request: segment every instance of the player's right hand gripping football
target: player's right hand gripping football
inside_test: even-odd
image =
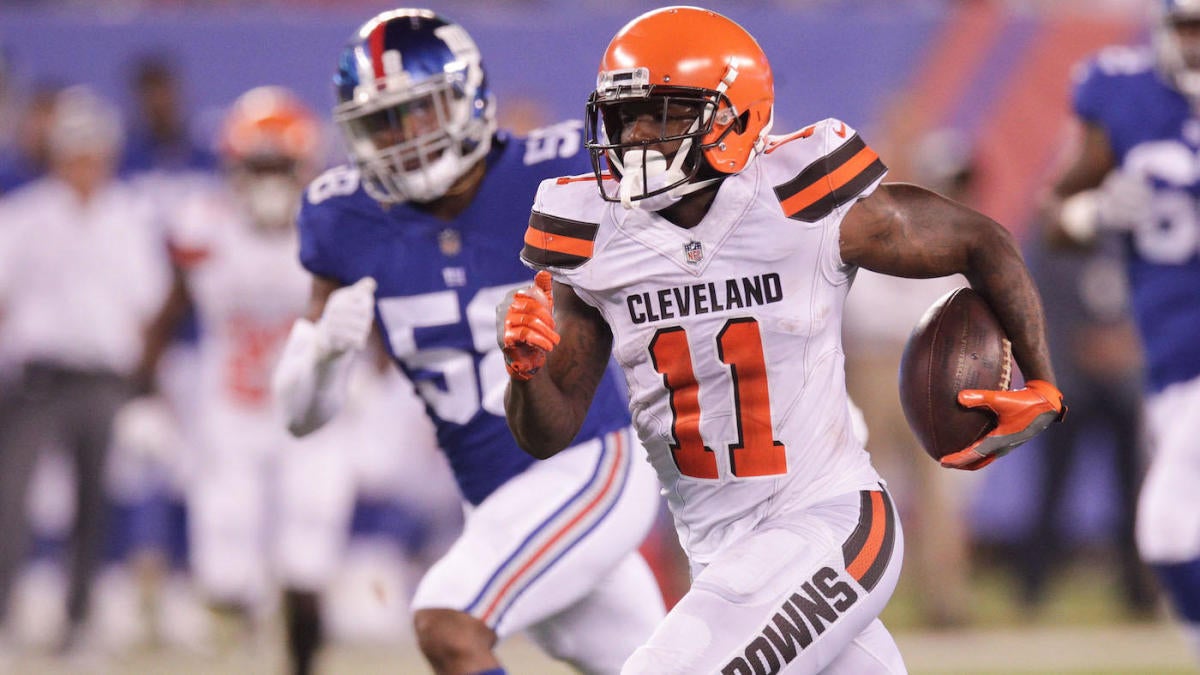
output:
[[[559,343],[560,337],[556,330],[552,309],[553,303],[551,274],[543,270],[536,274],[533,285],[515,291],[498,309],[498,331],[507,371],[514,380],[529,381],[545,363],[547,353]]]
[[[322,315],[316,324],[317,346],[322,359],[331,359],[351,350],[360,350],[364,348],[373,324],[376,282],[372,277],[364,277],[352,285],[336,289],[328,296]]]
[[[963,390],[958,393],[958,402],[968,408],[982,408],[992,411],[997,417],[997,426],[989,433],[969,447],[941,458],[942,467],[970,470],[978,470],[1035,436],[1054,422],[1061,421],[1066,412],[1062,394],[1053,384],[1042,380],[1029,380],[1023,390]]]

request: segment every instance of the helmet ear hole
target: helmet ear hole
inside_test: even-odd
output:
[[[739,134],[743,133],[746,130],[749,123],[751,114],[749,110],[747,110],[737,117],[735,128],[735,132]]]

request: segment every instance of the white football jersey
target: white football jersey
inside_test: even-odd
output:
[[[746,170],[724,180],[707,216],[693,229],[682,229],[653,213],[603,201],[591,176],[543,181],[533,208],[522,257],[529,266],[547,270],[605,316],[614,336],[614,354],[627,376],[633,420],[670,503],[682,543],[694,563],[704,564],[715,552],[759,525],[786,520],[788,514],[841,493],[878,488],[879,478],[851,427],[841,339],[843,305],[856,269],[841,262],[838,225],[854,202],[872,193],[887,172],[879,158],[846,123],[829,119],[792,134],[771,138],[767,148]]]
[[[228,412],[264,418],[264,423],[281,429],[279,421],[271,416],[270,376],[294,321],[304,313],[310,290],[310,277],[298,263],[298,239],[293,229],[280,232],[258,232],[237,207],[232,194],[219,190],[194,195],[179,207],[171,231],[172,253],[177,264],[184,268],[203,332],[201,344],[202,399]]]

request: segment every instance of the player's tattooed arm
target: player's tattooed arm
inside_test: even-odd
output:
[[[528,453],[539,458],[547,458],[568,446],[581,427],[595,392],[607,367],[612,345],[611,332],[599,312],[579,299],[571,287],[555,282],[553,287],[555,324],[561,340],[547,355],[545,367],[529,381],[510,381],[505,401],[508,424],[519,444]]]
[[[1045,335],[1045,323],[1040,296],[1023,260],[1015,240],[1005,228],[979,212],[916,185],[896,183],[882,185],[869,197],[858,202],[842,221],[840,244],[843,262],[893,276],[924,278],[961,274],[988,300],[1013,344],[1013,352],[1025,378],[1055,382]]]

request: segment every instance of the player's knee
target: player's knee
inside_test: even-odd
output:
[[[438,672],[454,671],[456,664],[473,662],[489,654],[496,641],[496,635],[485,623],[463,612],[446,609],[421,609],[414,613],[414,631],[421,651]]]

